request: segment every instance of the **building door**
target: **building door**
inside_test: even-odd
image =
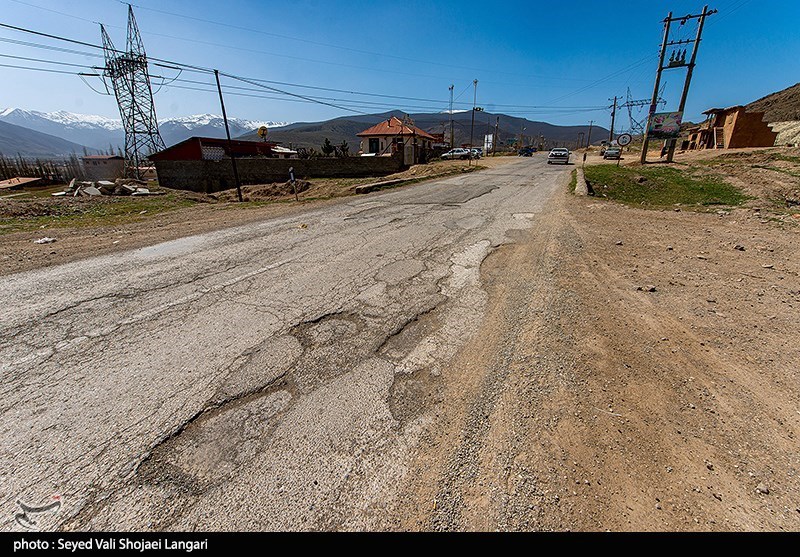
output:
[[[379,139],[377,138],[369,138],[369,148],[368,152],[371,153],[378,153],[380,149],[379,148]]]

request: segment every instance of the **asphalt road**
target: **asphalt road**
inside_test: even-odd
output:
[[[568,167],[548,167],[538,156],[484,171],[356,198],[294,216],[183,239],[132,251],[0,278],[0,438],[0,495],[3,529],[22,529],[14,519],[19,501],[41,507],[60,495],[61,507],[35,515],[40,528],[131,530],[166,529],[368,529],[393,509],[421,432],[431,425],[430,410],[440,401],[436,386],[443,367],[479,326],[488,300],[479,280],[480,262],[514,230],[532,228],[554,194],[565,186]]]

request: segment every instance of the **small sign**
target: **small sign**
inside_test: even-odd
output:
[[[266,126],[262,126],[257,130],[257,134],[263,139],[267,139],[266,138],[268,134],[268,129]]]
[[[629,134],[621,134],[617,139],[617,143],[621,146],[626,146],[630,144],[632,140],[632,136]]]

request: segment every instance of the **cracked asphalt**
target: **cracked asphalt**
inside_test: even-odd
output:
[[[63,506],[57,515],[40,518],[44,529],[83,530],[350,530],[378,528],[395,509],[422,436],[432,423],[432,409],[443,401],[442,371],[480,326],[488,299],[479,274],[481,262],[516,230],[534,228],[556,192],[565,186],[570,167],[548,167],[542,158],[526,158],[493,169],[357,198],[302,213],[125,252],[2,277],[0,292],[0,436],[0,495],[3,530],[19,529],[12,516],[18,499],[34,505],[60,494]]]

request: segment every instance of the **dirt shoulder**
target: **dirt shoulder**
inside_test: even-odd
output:
[[[490,295],[490,307],[481,329],[443,373],[448,387],[432,433],[421,446],[394,528],[455,530],[774,531],[800,529],[800,485],[797,447],[800,425],[798,373],[800,322],[795,318],[800,299],[800,261],[796,226],[764,217],[751,206],[723,212],[649,211],[591,198],[577,198],[566,194],[555,202],[546,221],[488,257],[481,270]]]
[[[430,164],[414,166],[403,172],[382,178],[338,179],[313,180],[309,189],[300,195],[300,203],[296,202],[289,189],[280,194],[273,185],[243,187],[246,203],[235,202],[235,190],[212,196],[208,196],[186,192],[172,192],[166,196],[131,198],[81,198],[73,200],[49,199],[49,191],[44,192],[42,197],[21,202],[19,198],[0,199],[0,216],[8,216],[11,204],[24,215],[26,203],[41,204],[80,204],[72,208],[66,224],[58,213],[37,208],[44,216],[28,215],[35,226],[27,226],[22,231],[0,234],[0,276],[9,274],[147,246],[161,242],[282,216],[302,215],[304,211],[332,203],[340,203],[353,196],[355,185],[390,179],[428,180],[460,173],[471,166],[467,161],[438,161]],[[489,168],[515,161],[517,157],[495,157],[478,160],[480,167]],[[56,238],[54,243],[36,245],[33,241],[45,237]],[[117,209],[113,215],[106,208]],[[115,202],[125,207],[115,207]]]

